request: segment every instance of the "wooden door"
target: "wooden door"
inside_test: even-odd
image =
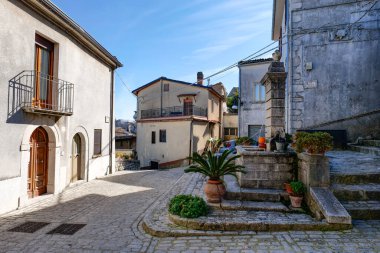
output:
[[[185,99],[184,102],[184,110],[183,108],[184,112],[184,115],[193,115],[193,103],[192,99]]]
[[[42,127],[38,127],[32,134],[30,140],[30,158],[27,183],[28,185],[28,194],[29,198],[38,196],[47,192],[47,181],[48,159],[48,140],[46,131]]]
[[[77,134],[73,137],[72,148],[72,171],[71,182],[74,182],[81,179],[81,140],[79,134]]]
[[[42,108],[52,108],[53,72],[54,50],[54,44],[50,42],[38,35],[36,35],[35,60],[35,88],[34,92],[33,105]]]

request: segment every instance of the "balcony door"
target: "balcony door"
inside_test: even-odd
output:
[[[183,109],[184,113],[184,115],[193,115],[193,101],[190,97],[190,99],[186,98],[184,101]]]
[[[47,40],[36,34],[35,41],[36,39],[35,50],[35,85],[33,101],[33,106],[43,108],[48,108],[52,109],[52,83],[53,73],[54,51],[54,44]]]

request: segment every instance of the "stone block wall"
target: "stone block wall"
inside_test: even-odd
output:
[[[290,0],[288,27],[284,30],[283,37],[289,39],[289,43],[285,45],[283,51],[287,52],[285,65],[288,73],[286,92],[287,107],[286,120],[287,131],[293,133],[299,129],[342,129],[347,130],[349,141],[353,141],[359,136],[366,136],[371,135],[380,139],[380,101],[377,96],[380,92],[380,72],[378,67],[380,63],[380,49],[379,45],[380,35],[380,2],[365,0],[361,1],[341,0],[311,1],[305,0]],[[376,5],[370,10],[368,9],[374,4]],[[307,69],[307,65],[312,67]]]
[[[258,188],[279,189],[283,189],[283,184],[293,178],[294,164],[296,157],[295,153],[281,153],[258,151],[248,151],[238,145],[237,150],[239,155],[242,156],[235,162],[238,164],[244,165],[247,172],[247,174],[238,173],[238,181],[241,187],[248,188]]]
[[[321,155],[311,155],[307,153],[299,153],[298,156],[298,179],[303,182],[308,189],[311,187],[330,187],[330,171],[329,160],[327,156]]]

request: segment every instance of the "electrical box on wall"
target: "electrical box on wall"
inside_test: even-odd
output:
[[[307,71],[311,71],[313,68],[313,63],[311,62],[307,62],[305,67]]]

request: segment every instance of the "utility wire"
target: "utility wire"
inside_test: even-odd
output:
[[[123,80],[119,74],[117,70],[115,70],[115,72],[117,75],[119,79],[126,89],[130,92],[132,92],[132,91],[128,86]]]
[[[266,46],[252,54],[233,64],[207,77],[202,79],[202,81],[206,80],[214,76],[218,75],[231,69],[238,66],[239,62],[245,60],[252,60],[257,58],[273,50],[278,48],[278,46],[273,47],[263,52],[262,51],[275,43],[277,43],[277,41],[275,41]],[[154,94],[154,95],[143,97],[142,100],[143,101],[145,102],[150,101],[156,98],[160,98],[161,96],[161,94]],[[174,92],[189,88],[186,86],[182,87],[168,92]],[[261,54],[257,55],[256,54],[260,52],[262,52]],[[191,84],[195,85],[197,83],[195,82]]]

